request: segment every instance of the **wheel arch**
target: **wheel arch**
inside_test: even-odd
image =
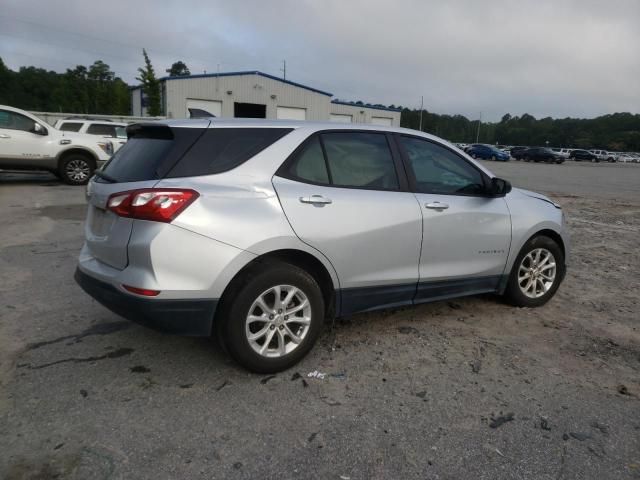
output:
[[[253,258],[236,273],[226,286],[220,298],[220,305],[224,305],[236,294],[247,277],[257,270],[264,268],[271,262],[282,262],[291,264],[306,271],[318,282],[325,302],[327,316],[333,315],[335,311],[337,298],[336,292],[339,287],[334,277],[323,261],[307,251],[294,248],[283,248],[266,252]],[[221,308],[218,312],[225,310]]]
[[[94,152],[87,148],[79,146],[73,146],[62,151],[58,153],[56,159],[58,168],[60,168],[63,162],[69,155],[76,154],[80,154],[87,157],[93,161],[93,167],[96,168],[97,167],[98,159]]]

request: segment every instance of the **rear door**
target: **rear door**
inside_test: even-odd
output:
[[[103,178],[99,171],[87,186],[87,199],[89,204],[85,232],[87,248],[93,257],[114,268],[122,270],[128,265],[127,247],[132,230],[134,220],[118,216],[107,209],[107,201],[112,194],[143,188],[151,188],[172,168],[187,150],[200,136],[209,122],[207,121],[202,128],[170,128],[164,125],[134,125],[130,130],[130,139],[111,159],[102,170]]]
[[[423,237],[419,270],[419,283],[415,299],[417,302],[496,290],[504,271],[511,241],[511,225],[510,214],[504,198],[489,198],[484,195],[486,181],[485,176],[476,166],[445,146],[417,137],[401,135],[397,138],[407,166],[409,181],[419,202],[423,217]]]
[[[339,277],[342,297],[342,315],[382,306],[410,304],[416,287],[421,238],[422,221],[420,208],[413,194],[407,191],[407,184],[397,151],[390,136],[381,131],[330,131],[311,136],[285,163],[272,180],[288,219],[299,238],[325,255],[333,265]]]

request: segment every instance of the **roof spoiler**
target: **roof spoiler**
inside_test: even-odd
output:
[[[135,123],[126,127],[126,130],[128,139],[135,138],[163,139],[168,140],[172,140],[174,137],[172,130],[168,125],[159,123]]]
[[[188,108],[189,114],[191,119],[198,118],[215,118],[216,116],[212,114],[205,110],[197,108]]]

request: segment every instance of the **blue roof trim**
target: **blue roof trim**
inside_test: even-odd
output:
[[[337,100],[332,100],[331,103],[341,105],[366,108],[380,110],[384,111],[401,112],[402,110],[398,108],[390,108],[381,106],[377,106],[369,104],[358,104],[354,102],[350,102]]]
[[[333,94],[298,83],[280,78],[275,76],[258,71],[239,71],[237,72],[232,72],[199,74],[186,76],[172,76],[174,77],[167,76],[160,78],[159,81],[192,79],[197,78],[210,78],[230,76],[234,76],[257,75],[301,88],[317,93],[331,97]]]

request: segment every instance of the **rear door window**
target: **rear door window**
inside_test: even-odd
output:
[[[115,126],[107,124],[91,124],[87,129],[87,133],[89,134],[115,138],[116,134]]]
[[[61,124],[59,129],[62,131],[77,132],[80,130],[83,124],[78,122],[65,122]]]
[[[379,190],[399,190],[399,181],[395,165],[386,134],[377,132],[325,132],[309,138],[289,161],[285,162],[278,174],[288,178],[309,183],[340,187]]]
[[[395,190],[399,189],[399,182],[390,148],[385,134],[379,133],[349,132],[323,133],[321,137],[325,148],[327,163],[333,185],[343,187],[352,187]]]

